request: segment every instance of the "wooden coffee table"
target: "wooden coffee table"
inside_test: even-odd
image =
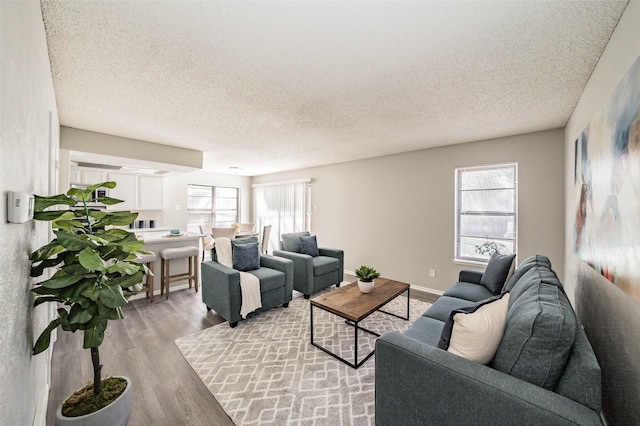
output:
[[[357,369],[373,355],[375,351],[374,349],[358,363],[358,331],[362,330],[376,336],[381,336],[374,331],[368,330],[359,326],[360,322],[375,312],[379,311],[402,319],[409,320],[409,310],[410,288],[409,284],[384,278],[376,278],[374,289],[369,293],[361,293],[356,282],[343,286],[314,298],[310,300],[310,331],[311,344],[350,366]],[[314,306],[345,319],[349,325],[354,326],[354,362],[349,362],[337,354],[314,342]],[[404,292],[407,292],[407,313],[405,317],[381,310],[382,307]]]

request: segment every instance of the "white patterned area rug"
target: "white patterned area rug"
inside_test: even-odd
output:
[[[356,370],[334,358],[310,344],[310,315],[309,300],[296,296],[287,308],[280,307],[259,313],[239,323],[236,328],[230,328],[227,322],[176,340],[176,345],[188,362],[236,425],[374,425],[374,387],[375,355]],[[314,342],[330,349],[349,361],[353,362],[354,328],[333,314],[314,308]],[[410,322],[377,311],[359,325],[379,333],[404,330],[428,308],[430,304],[412,299],[410,303]],[[358,361],[373,349],[376,337],[362,331],[358,335]],[[400,296],[382,309],[406,317],[406,297]]]

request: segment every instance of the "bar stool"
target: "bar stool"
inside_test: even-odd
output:
[[[148,269],[152,272],[154,267],[154,263],[156,260],[156,256],[153,252],[149,254],[138,254],[138,258],[134,260],[137,263],[146,264]],[[145,283],[142,289],[146,290],[146,294],[151,303],[153,302],[154,284],[154,279],[152,273],[147,273]]]
[[[171,281],[183,280],[187,279],[189,283],[189,288],[192,288],[192,280],[195,280],[195,291],[198,292],[198,274],[197,261],[199,254],[199,248],[191,246],[186,247],[170,248],[164,248],[160,250],[159,255],[161,259],[161,295],[166,292],[165,298],[168,299],[169,295],[169,285]],[[175,275],[170,275],[170,260],[180,259],[187,258],[188,264],[188,272]]]

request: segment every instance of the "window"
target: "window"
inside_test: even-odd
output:
[[[504,254],[512,254],[516,252],[517,216],[517,163],[456,169],[456,213],[455,260],[464,261],[473,261],[486,263],[494,251]]]
[[[258,230],[267,225],[272,225],[267,251],[278,249],[280,236],[284,233],[300,232],[310,229],[310,211],[311,179],[303,179],[299,181],[270,184],[258,184],[253,186],[254,200],[254,216]]]
[[[207,227],[229,227],[234,223],[238,222],[239,203],[238,188],[226,187],[217,187],[198,185],[188,185],[187,191],[188,201],[188,231],[195,232],[200,232],[200,225]]]

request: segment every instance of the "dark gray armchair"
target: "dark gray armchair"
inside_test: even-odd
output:
[[[235,327],[241,318],[240,312],[242,300],[240,285],[240,273],[236,270],[223,265],[217,262],[217,258],[214,247],[211,253],[213,260],[201,263],[202,279],[202,299],[208,310],[212,309],[229,322],[230,327]],[[286,308],[292,299],[293,282],[294,278],[293,262],[287,259],[264,255],[260,255],[260,268],[248,272],[257,277],[260,282],[261,299],[262,307],[259,311],[270,309],[281,305]]]
[[[274,256],[285,258],[293,261],[294,277],[293,289],[303,293],[306,300],[314,293],[335,284],[338,288],[343,278],[344,264],[344,254],[343,250],[318,247],[318,256],[313,256],[301,253],[301,249],[300,236],[310,236],[309,232],[305,232],[282,234],[281,249],[273,252]]]

